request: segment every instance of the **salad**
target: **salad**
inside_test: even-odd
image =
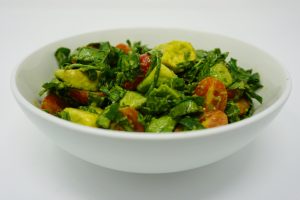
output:
[[[114,46],[107,42],[91,43],[71,51],[69,48],[61,47],[56,50],[55,55],[59,68],[54,72],[54,78],[50,81],[43,84],[40,94],[42,96],[41,109],[60,118],[76,123],[92,127],[126,131],[149,132],[173,132],[204,129],[220,126],[242,120],[251,116],[254,112],[253,100],[262,103],[262,97],[255,92],[262,87],[259,74],[238,66],[236,58],[228,58],[228,52],[223,52],[218,48],[210,50],[195,49],[190,42],[182,41],[172,41],[150,48],[140,42],[127,41]]]

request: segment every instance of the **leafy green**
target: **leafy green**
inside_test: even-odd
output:
[[[139,59],[139,55],[134,53],[130,54],[127,54],[121,55],[117,64],[119,71],[120,75],[118,75],[119,77],[119,83],[123,83],[126,81],[133,81],[137,76],[140,72]],[[121,78],[123,79],[120,79]]]
[[[173,131],[174,128],[176,124],[176,121],[169,116],[163,116],[159,118],[152,118],[149,124],[146,129],[146,131],[151,132],[169,132]]]
[[[70,54],[71,50],[67,48],[63,47],[58,48],[55,52],[55,57],[59,66],[59,68],[63,68],[67,63],[70,63]]]
[[[177,117],[193,113],[198,112],[199,112],[199,110],[198,106],[195,102],[191,100],[186,100],[188,101],[184,101],[178,104],[170,110],[170,116],[175,117]]]
[[[230,123],[234,122],[239,121],[241,120],[240,115],[240,111],[238,107],[234,101],[228,101],[227,104],[225,112],[227,116]]]
[[[189,117],[191,116],[187,116],[183,118],[177,123],[181,125],[182,125],[184,131],[185,130],[195,130],[204,129],[203,125],[200,123],[199,118]]]
[[[229,62],[228,61],[228,66],[231,73],[233,79],[233,83],[229,86],[229,89],[238,89],[244,91],[246,95],[250,98],[255,98],[258,102],[262,103],[263,100],[261,96],[256,93],[256,89],[257,90],[263,87],[262,86],[260,82],[260,78],[258,74],[259,73],[252,73],[252,70],[246,70],[242,68],[237,66],[237,62],[236,60],[231,58]]]
[[[132,41],[128,40],[126,41],[129,47],[131,48],[132,52],[140,54],[143,54],[151,50],[147,45],[142,45],[142,43],[140,41],[132,43],[130,42]]]

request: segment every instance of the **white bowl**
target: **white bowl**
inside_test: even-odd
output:
[[[165,173],[186,170],[206,165],[219,160],[237,151],[247,144],[270,123],[279,112],[289,96],[291,85],[290,77],[283,67],[270,55],[258,48],[241,41],[231,38],[215,34],[188,30],[176,29],[148,28],[129,28],[125,29],[108,30],[89,33],[67,38],[47,45],[39,49],[26,58],[13,72],[11,82],[12,90],[18,103],[29,119],[58,145],[65,150],[78,157],[95,164],[109,168],[128,172],[147,173]],[[58,47],[65,46],[73,49],[91,42],[104,41],[108,40],[113,44],[124,41],[128,38],[135,41],[139,40],[153,47],[158,44],[172,40],[185,40],[191,42],[195,47],[208,50],[217,47],[230,52],[230,56],[238,59],[238,64],[244,67],[252,68],[260,74],[264,87],[260,92],[264,99],[263,105],[256,104],[256,113],[251,117],[242,121],[221,127],[181,133],[147,134],[124,132],[86,127],[57,118],[39,109],[36,104],[39,98],[38,93],[43,82],[51,80],[54,71],[57,67],[53,54]]]

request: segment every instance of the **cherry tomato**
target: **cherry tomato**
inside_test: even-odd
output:
[[[76,101],[77,102],[81,104],[86,105],[88,104],[88,98],[89,94],[88,91],[85,90],[71,89],[69,92],[70,97]]]
[[[143,75],[138,75],[135,79],[134,81],[126,81],[123,86],[125,89],[130,90],[135,90],[140,82],[143,82],[141,81],[145,78],[144,77]]]
[[[243,98],[239,99],[236,103],[236,104],[240,111],[240,115],[242,115],[246,114],[250,107],[250,103],[249,100],[245,99],[246,98]]]
[[[228,90],[227,89],[228,99],[234,99],[234,98],[236,95],[236,90],[230,90],[232,89]]]
[[[205,100],[204,101],[204,109],[207,111],[219,110],[224,111],[226,107],[227,101],[227,91],[225,86],[222,82],[217,79],[213,77],[208,77],[199,82],[199,83],[195,89],[195,94],[199,96],[203,96]]]
[[[56,114],[61,111],[66,107],[66,103],[56,95],[52,93],[50,93],[43,99],[41,105],[41,109],[46,111],[50,113],[51,114]]]
[[[138,110],[137,112],[134,108],[128,107],[123,107],[125,108],[121,108],[120,111],[123,115],[127,117],[128,121],[133,125],[134,130],[140,132],[144,132],[144,127],[138,120]]]
[[[69,96],[78,103],[82,105],[87,105],[89,100],[90,95],[92,95],[97,96],[97,95],[101,97],[105,96],[105,93],[101,92],[92,92],[84,90],[74,89],[70,89],[69,92]]]
[[[146,53],[141,55],[140,56],[140,68],[144,75],[146,75],[150,67],[151,61],[150,56]]]
[[[228,124],[228,120],[227,116],[224,112],[219,110],[214,110],[216,111],[210,111],[204,112],[204,114],[200,117],[200,121],[205,128],[210,128],[219,126]]]
[[[121,50],[125,53],[128,54],[129,51],[131,51],[131,49],[127,44],[121,43],[117,45],[116,44],[116,48],[120,49]]]

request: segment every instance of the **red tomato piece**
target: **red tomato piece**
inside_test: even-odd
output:
[[[133,125],[134,130],[140,132],[144,132],[144,127],[138,120],[138,110],[137,112],[134,108],[128,107],[123,107],[125,108],[121,108],[120,111],[123,115],[127,117],[128,121]]]
[[[150,67],[151,61],[150,56],[146,53],[141,55],[140,56],[140,68],[144,75],[146,75]]]
[[[236,103],[236,104],[240,111],[240,115],[242,115],[246,114],[250,107],[250,103],[249,100],[245,99],[246,98],[243,98],[239,99]]]
[[[77,102],[84,105],[87,105],[88,103],[89,92],[85,90],[73,89],[72,88],[69,92],[69,96]]]
[[[43,99],[41,105],[41,109],[46,111],[50,113],[51,114],[56,114],[61,111],[66,107],[66,103],[56,95],[52,93],[50,93]]]
[[[138,75],[135,79],[135,80],[131,82],[132,81],[126,81],[123,86],[125,89],[130,90],[135,90],[140,82],[143,82],[141,81],[145,78],[144,77],[143,75]]]
[[[209,111],[218,110],[224,111],[226,107],[227,101],[227,91],[225,86],[222,82],[217,79],[213,77],[208,77],[199,82],[199,83],[195,89],[195,94],[199,96],[203,96],[205,100],[204,101],[204,107],[205,111]]]
[[[217,110],[213,111],[204,112],[204,114],[200,117],[200,121],[205,128],[210,128],[224,125],[228,124],[228,118],[226,114],[223,111]]]
[[[125,53],[128,54],[129,51],[131,51],[131,49],[127,44],[121,43],[117,45],[116,44],[116,48],[120,49],[121,50]]]

